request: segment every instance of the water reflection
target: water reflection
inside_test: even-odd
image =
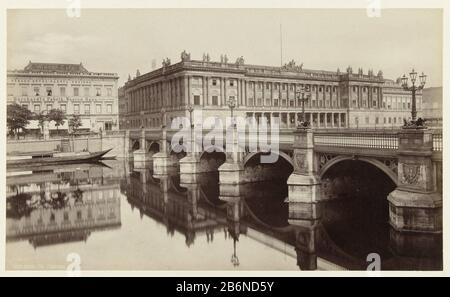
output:
[[[26,172],[9,172],[7,179],[7,267],[11,269],[40,268],[63,268],[66,253],[75,252],[81,253],[85,269],[100,269],[149,270],[172,269],[223,270],[227,269],[262,270],[366,269],[366,253],[376,251],[382,255],[383,269],[440,269],[441,259],[422,254],[405,255],[405,251],[411,252],[414,245],[430,245],[430,241],[421,241],[410,235],[405,237],[394,232],[387,225],[375,226],[361,222],[368,218],[351,210],[365,209],[357,205],[361,200],[344,199],[314,204],[286,204],[287,188],[285,181],[254,183],[234,186],[218,185],[218,173],[201,174],[183,178],[176,174],[156,175],[149,169],[133,169],[132,163],[125,161],[109,161],[104,164],[87,164],[48,168]],[[357,244],[351,241],[356,238],[363,238],[368,237]],[[439,245],[431,242],[431,248]],[[363,232],[371,229],[376,233]]]

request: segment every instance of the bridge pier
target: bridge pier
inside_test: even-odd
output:
[[[225,163],[221,165],[218,169],[219,173],[219,183],[222,187],[222,185],[235,185],[240,184],[244,182],[244,168],[242,160],[242,156],[239,152],[238,140],[237,129],[235,125],[232,131],[232,153],[227,153],[227,157]],[[227,151],[231,148],[226,147]]]
[[[175,162],[170,155],[169,152],[167,145],[167,132],[165,127],[162,128],[161,147],[160,152],[157,153],[153,155],[152,160],[153,158],[153,171],[155,175],[165,175],[171,173],[176,166]]]
[[[321,184],[320,177],[316,174],[313,138],[313,132],[311,128],[298,128],[294,133],[293,153],[294,171],[289,177],[287,181],[288,187],[288,202],[290,203],[315,203],[321,200]]]
[[[148,168],[152,162],[152,159],[149,152],[147,151],[146,146],[145,130],[143,129],[142,128],[140,142],[140,146],[139,150],[134,151],[133,154],[133,158],[134,168]]]
[[[191,128],[190,151],[185,157],[179,160],[180,172],[180,177],[182,183],[195,183],[197,174],[205,172],[200,165],[200,150],[198,147],[196,140],[196,133],[194,128]]]
[[[389,207],[389,215],[390,223],[395,230],[401,231],[437,233],[442,233],[442,194],[437,192],[436,185],[436,178],[433,172],[433,166],[431,158],[432,152],[432,132],[427,129],[412,129],[404,128],[399,134],[398,169],[398,185],[396,189],[388,195]]]

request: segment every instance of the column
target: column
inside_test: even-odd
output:
[[[189,76],[184,76],[184,104],[182,105],[189,105]]]
[[[206,105],[208,105],[207,88],[207,78],[203,76],[202,79],[202,93],[200,105],[204,107]]]

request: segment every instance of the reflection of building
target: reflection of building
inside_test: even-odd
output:
[[[91,72],[85,69],[82,64],[36,63],[31,62],[22,70],[8,70],[7,75],[7,104],[16,103],[26,107],[33,112],[38,113],[52,109],[60,109],[68,115],[77,114],[81,116],[83,125],[79,129],[98,130],[109,130],[118,129],[118,107],[117,84],[118,76],[114,73],[103,73]],[[39,129],[37,121],[32,121],[28,129]],[[58,129],[68,129],[67,122]],[[56,129],[52,121],[49,129]]]
[[[423,116],[427,121],[427,125],[432,126],[442,126],[442,112],[443,108],[442,97],[442,87],[432,87],[423,89]]]
[[[25,183],[27,176],[21,177],[15,177],[11,181],[14,185],[9,186],[7,207],[6,234],[7,241],[27,239],[34,247],[65,242],[85,240],[94,231],[115,228],[121,226],[120,207],[120,191],[118,183],[105,183],[102,178],[93,174],[87,177],[84,171],[77,174],[73,172],[68,181],[61,181],[64,177],[57,173],[44,173],[47,181]],[[16,201],[20,197],[28,197],[26,204],[21,205]],[[28,176],[31,180],[38,173]],[[29,211],[22,211],[25,205]]]
[[[383,78],[382,72],[375,73],[371,70],[365,75],[361,69],[354,73],[350,66],[346,71],[328,71],[304,69],[292,62],[282,67],[261,66],[245,64],[242,58],[233,63],[229,63],[225,55],[220,62],[211,62],[207,56],[203,61],[191,60],[189,54],[183,53],[181,62],[171,65],[169,60],[164,61],[162,68],[146,73],[126,82],[124,89],[124,95],[128,103],[127,113],[123,118],[127,128],[160,127],[162,119],[161,110],[164,108],[168,125],[175,117],[189,117],[188,104],[202,110],[203,119],[210,118],[204,124],[208,126],[214,123],[216,118],[224,119],[229,113],[228,102],[231,98],[236,101],[235,115],[257,119],[266,117],[269,121],[274,118],[279,119],[282,127],[294,127],[300,118],[301,103],[296,94],[303,86],[310,98],[306,103],[306,118],[317,127],[338,127],[399,126],[403,124],[403,119],[410,118],[411,100],[411,92],[404,91],[399,83]],[[417,94],[419,115],[421,108],[421,93]]]

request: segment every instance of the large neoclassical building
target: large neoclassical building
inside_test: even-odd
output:
[[[170,125],[172,118],[189,116],[188,106],[193,106],[196,111],[201,111],[203,125],[206,118],[224,118],[230,115],[228,100],[233,99],[236,103],[234,115],[253,118],[258,121],[264,116],[268,121],[277,117],[283,128],[294,127],[301,118],[301,96],[297,92],[303,88],[308,99],[305,103],[306,119],[310,121],[314,127],[330,128],[349,127],[355,128],[372,127],[397,127],[403,124],[403,119],[410,119],[411,103],[411,93],[403,89],[398,81],[385,79],[381,71],[375,73],[371,70],[364,74],[362,68],[355,71],[350,67],[343,71],[308,70],[292,61],[282,67],[262,66],[245,64],[242,57],[231,64],[226,56],[222,56],[220,62],[211,62],[208,55],[204,55],[203,60],[190,60],[190,54],[182,52],[181,61],[172,65],[169,59],[164,60],[161,68],[142,75],[137,70],[136,77],[127,81],[123,87],[121,98],[124,113],[121,117],[121,128],[160,127],[163,117],[167,121],[166,125]],[[421,92],[416,96],[419,117],[421,113]],[[165,117],[161,116],[164,109]]]
[[[119,128],[118,119],[118,100],[117,89],[118,75],[114,73],[89,72],[82,64],[36,63],[31,62],[22,70],[7,70],[7,104],[16,103],[23,106],[36,113],[53,109],[60,109],[68,115],[79,114],[83,125],[79,128],[93,131],[104,130],[115,130]],[[29,129],[38,129],[37,121],[31,121]],[[66,120],[64,125],[58,129],[68,129]],[[54,129],[54,123],[50,122],[50,129]]]

